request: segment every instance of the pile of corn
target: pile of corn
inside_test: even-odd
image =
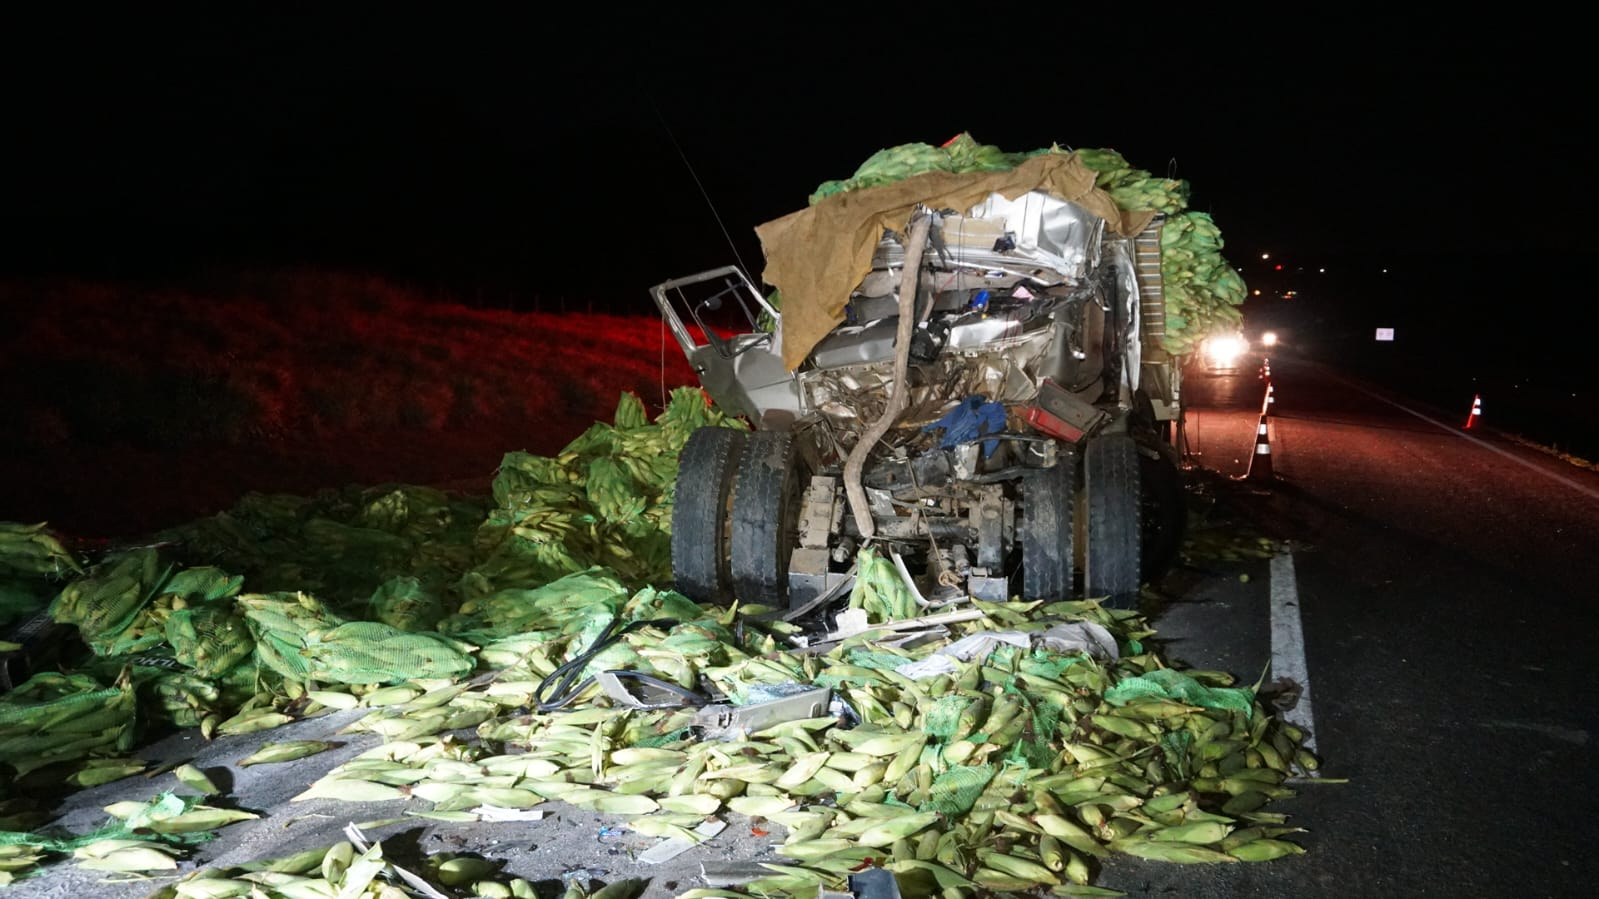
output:
[[[1186,355],[1198,351],[1200,342],[1208,335],[1236,331],[1242,319],[1241,307],[1247,296],[1246,286],[1241,276],[1221,254],[1223,242],[1219,229],[1208,214],[1191,210],[1169,215],[1161,230],[1162,280],[1166,311],[1166,331],[1162,339],[1162,348],[1174,355]]]
[[[697,426],[742,427],[684,388],[653,422],[635,397],[624,397],[614,423],[598,423],[553,459],[510,453],[493,481],[493,506],[392,484],[307,498],[251,497],[229,513],[165,533],[157,543],[108,556],[60,589],[51,613],[78,626],[93,656],[69,679],[40,675],[0,700],[0,762],[15,779],[57,770],[82,787],[144,771],[129,751],[143,732],[162,722],[216,734],[259,732],[338,709],[369,709],[346,732],[380,735],[382,744],[336,767],[297,797],[393,802],[397,816],[477,821],[487,808],[522,809],[553,801],[617,816],[641,834],[690,838],[707,816],[734,813],[775,826],[787,864],[727,895],[816,895],[817,885],[838,889],[867,859],[896,873],[906,895],[964,896],[1048,886],[1063,894],[1094,895],[1097,864],[1114,853],[1179,863],[1258,861],[1300,852],[1285,817],[1266,806],[1292,793],[1289,777],[1317,766],[1298,730],[1281,722],[1223,672],[1173,671],[1144,646],[1151,633],[1141,616],[1084,603],[972,603],[985,614],[912,651],[856,636],[825,652],[801,652],[789,639],[796,627],[747,608],[703,606],[669,590],[668,533],[676,452]],[[532,887],[480,858],[440,856],[403,872],[376,847],[335,846],[242,868],[197,871],[164,887],[161,896],[306,895],[406,895],[407,876],[491,896],[525,896]],[[177,771],[179,783],[200,794],[145,814],[129,806],[111,814],[178,821],[71,845],[38,835],[39,817],[16,798],[0,804],[0,880],[66,856],[100,870],[171,872],[188,847],[163,830],[206,831],[232,823],[200,800],[216,792],[195,771]],[[741,703],[802,686],[829,686],[847,712],[783,724],[734,742],[697,739],[692,711],[619,708],[591,677],[622,669]],[[1061,624],[1102,627],[1115,638],[1116,658],[1006,644],[927,678],[905,673],[959,638],[1001,631],[1032,636]],[[879,563],[850,600],[874,622],[916,611]],[[238,765],[279,763],[325,751],[336,742],[269,741]],[[558,702],[548,688],[565,665],[571,675]]]
[[[70,575],[79,575],[83,573],[78,561],[62,542],[59,536],[49,530],[45,522],[26,524],[14,522],[0,522],[0,625],[12,624],[34,613],[47,601],[52,592],[50,584]]]
[[[1021,153],[1010,153],[977,142],[965,132],[943,146],[913,143],[882,149],[870,156],[850,178],[825,182],[808,197],[811,205],[836,194],[894,183],[911,176],[936,171],[959,173],[1010,169],[1032,156],[1049,153],[1074,153],[1085,166],[1096,173],[1095,186],[1107,192],[1123,210],[1158,213],[1168,216],[1162,231],[1162,277],[1167,306],[1165,331],[1161,348],[1178,357],[1195,351],[1207,335],[1234,330],[1241,319],[1240,307],[1247,295],[1242,277],[1221,255],[1223,243],[1219,229],[1209,215],[1187,209],[1191,190],[1186,180],[1158,177],[1134,166],[1115,150],[1086,148],[1068,152],[1057,146]]]

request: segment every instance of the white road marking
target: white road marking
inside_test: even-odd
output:
[[[1463,429],[1452,426],[1371,391],[1358,384],[1333,376],[1334,380],[1405,412],[1419,419],[1474,443],[1538,474],[1562,484],[1594,499],[1599,499],[1599,490],[1554,473],[1523,458],[1466,433]]]
[[[1301,693],[1295,706],[1283,714],[1283,719],[1302,728],[1307,733],[1302,745],[1313,752],[1315,735],[1308,664],[1306,660],[1297,587],[1292,554],[1284,553],[1272,557],[1270,561],[1270,616],[1273,678],[1287,678],[1300,687]]]

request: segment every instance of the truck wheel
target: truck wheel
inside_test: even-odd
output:
[[[1113,432],[1089,440],[1085,451],[1084,476],[1088,516],[1084,573],[1084,596],[1099,599],[1109,608],[1133,608],[1137,606],[1142,580],[1141,551],[1142,526],[1141,521],[1140,453],[1133,437]]]
[[[1142,503],[1143,580],[1152,583],[1161,578],[1176,562],[1186,530],[1188,512],[1180,465],[1174,447],[1163,442],[1153,446],[1140,447],[1140,468]]]
[[[712,426],[695,429],[680,451],[677,483],[671,521],[671,556],[676,591],[698,601],[722,603],[731,600],[732,584],[729,557],[729,505],[735,470],[749,435],[745,432],[724,427]]]
[[[1026,473],[1021,480],[1020,489],[1022,506],[1018,528],[1021,547],[1022,582],[1020,590],[1022,601],[1071,599],[1074,591],[1076,487],[1076,455],[1062,451],[1054,467]]]
[[[739,464],[733,491],[730,542],[733,593],[742,603],[787,606],[787,575],[791,555],[797,540],[797,528],[804,478],[793,433],[784,431],[762,431],[751,434]]]

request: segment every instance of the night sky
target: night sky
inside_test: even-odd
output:
[[[1594,179],[1585,120],[1591,116],[1575,27],[1409,21],[1238,20],[1026,7],[847,6],[785,18],[752,5],[692,21],[676,4],[645,19],[609,3],[602,14],[543,5],[518,15],[410,14],[408,8],[325,3],[341,12],[241,12],[230,4],[210,18],[75,10],[48,21],[11,17],[0,30],[6,135],[0,146],[1,275],[68,274],[144,279],[226,267],[309,265],[362,270],[460,297],[572,297],[619,311],[647,310],[649,284],[733,261],[761,271],[756,225],[800,208],[821,181],[847,177],[876,149],[911,142],[940,143],[962,131],[1011,152],[1048,146],[1117,148],[1136,166],[1190,181],[1193,207],[1212,213],[1227,239],[1226,255],[1256,281],[1262,251],[1292,271],[1330,266],[1340,274],[1422,269],[1470,285],[1546,258],[1592,258],[1585,218]]]

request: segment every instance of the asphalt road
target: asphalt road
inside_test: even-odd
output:
[[[1274,403],[1266,420],[1271,476],[1265,476],[1256,452],[1265,384],[1253,362],[1229,373],[1192,373],[1185,384],[1190,411],[1182,433],[1192,476],[1215,501],[1212,514],[1250,522],[1289,548],[1273,559],[1190,564],[1168,577],[1151,612],[1164,656],[1177,664],[1231,670],[1247,683],[1262,675],[1291,678],[1302,692],[1286,715],[1307,727],[1324,763],[1320,779],[1299,784],[1299,796],[1272,804],[1307,832],[1295,836],[1308,853],[1263,864],[1184,866],[1112,859],[1095,881],[1135,897],[1559,897],[1589,894],[1596,869],[1588,800],[1594,793],[1595,680],[1585,648],[1596,631],[1592,556],[1599,547],[1599,475],[1501,438],[1490,429],[1461,430],[1455,416],[1421,409],[1304,361],[1272,358]],[[403,816],[403,803],[287,802],[324,771],[379,741],[374,735],[340,736],[349,712],[205,744],[192,733],[176,735],[139,753],[156,764],[186,760],[231,778],[231,799],[265,817],[226,827],[197,857],[206,866],[238,864],[337,841],[345,824]],[[778,836],[762,837],[732,814],[726,832],[667,863],[648,866],[636,857],[657,840],[610,826],[619,822],[550,802],[545,821],[510,824],[389,823],[368,832],[390,845],[413,843],[424,852],[471,849],[505,861],[507,870],[556,889],[564,876],[650,879],[650,897],[666,897],[697,887],[700,863],[771,861]],[[160,881],[111,883],[66,863],[4,891],[15,897],[145,897]],[[129,778],[75,795],[61,822],[78,833],[105,823],[103,805],[175,786],[164,776]],[[293,764],[237,768],[235,763],[264,739],[345,739],[346,747]]]
[[[1250,451],[1237,443],[1258,426],[1263,391],[1256,364],[1225,374],[1192,373],[1185,383],[1192,410],[1186,426],[1190,462],[1238,479],[1233,501],[1292,552],[1254,566],[1248,584],[1208,572],[1155,619],[1170,658],[1247,675],[1271,667],[1303,676],[1307,702],[1285,714],[1306,724],[1323,761],[1322,779],[1279,805],[1302,828],[1307,854],[1266,864],[1191,868],[1128,863],[1110,865],[1098,882],[1136,896],[1250,897],[1329,896],[1560,897],[1592,894],[1596,871],[1590,807],[1599,769],[1593,739],[1599,719],[1590,643],[1598,620],[1593,555],[1599,548],[1599,475],[1507,439],[1482,423],[1467,431],[1459,414],[1422,407],[1307,361],[1271,358],[1273,403],[1266,423],[1272,478],[1248,477]]]

